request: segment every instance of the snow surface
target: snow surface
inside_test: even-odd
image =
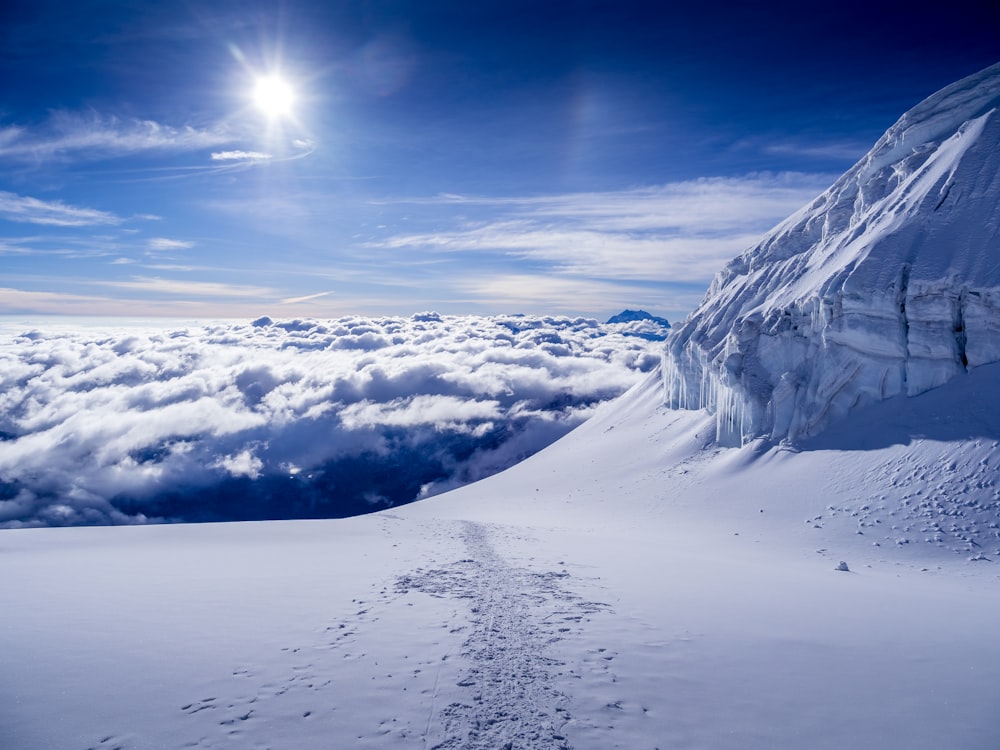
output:
[[[0,746],[7,748],[495,748],[909,748],[986,750],[1000,742],[1000,598],[997,463],[1000,455],[1000,366],[990,364],[915,398],[898,397],[853,415],[800,450],[715,447],[712,416],[664,408],[657,374],[563,439],[512,469],[473,485],[399,509],[343,520],[123,527],[19,529],[0,534],[4,647],[0,653]]]
[[[716,276],[702,304],[672,335],[664,364],[666,399],[675,408],[708,409],[716,413],[716,437],[721,444],[738,445],[758,437],[793,441],[816,434],[855,407],[903,393],[914,395],[943,384],[965,370],[1000,359],[1000,63],[943,89],[906,113],[853,168],[813,202],[790,217]]]

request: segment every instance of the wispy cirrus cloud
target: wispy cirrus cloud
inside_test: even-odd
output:
[[[167,271],[178,271],[187,273],[199,270],[196,266],[176,264],[145,264],[143,267],[150,270]]]
[[[333,293],[331,292],[327,291],[298,297],[287,298],[280,300],[280,304],[287,305],[297,304],[299,303],[306,302],[325,297]]]
[[[99,304],[114,304],[115,300],[105,297],[99,297],[63,292],[42,291],[0,287],[0,314],[34,313],[49,312],[56,314],[91,314],[92,306]],[[130,306],[127,301],[112,310],[124,314]]]
[[[777,214],[783,218],[830,184],[837,175],[786,172],[782,173],[756,173],[733,177],[713,177],[614,191],[495,198],[446,194],[424,199],[410,199],[399,202],[448,205],[483,206],[507,210],[512,214],[539,218],[578,218],[586,221],[589,226],[610,230],[670,229],[706,232],[709,226],[720,232],[732,227],[745,227],[748,221],[768,223]]]
[[[0,130],[0,157],[22,160],[62,161],[83,160],[133,154],[148,151],[193,151],[221,146],[234,142],[235,135],[222,126],[199,128],[188,125],[172,126],[151,120],[123,119],[113,116],[104,116],[94,112],[85,113],[58,111],[37,127],[10,126]]]
[[[84,207],[73,206],[60,201],[47,201],[28,196],[23,196],[8,192],[0,192],[0,218],[17,222],[49,226],[76,227],[98,225],[116,225],[123,222],[122,218],[110,212]]]
[[[272,159],[272,155],[263,152],[235,150],[224,151],[211,153],[211,159],[214,161],[263,161]]]
[[[233,294],[216,298],[203,287],[182,287],[178,281],[174,286],[152,293],[146,293],[141,285],[125,286],[120,294],[112,291],[113,287],[107,287],[108,294],[67,291],[60,288],[59,279],[32,278],[34,289],[0,287],[0,315],[104,317],[139,318],[197,318],[203,320],[243,318],[249,319],[259,315],[270,306],[258,296],[251,295],[243,297]],[[120,267],[133,263],[130,259],[118,259],[108,264]],[[131,288],[137,293],[128,293]]]
[[[279,295],[271,288],[230,284],[218,282],[165,279],[156,277],[134,277],[129,281],[101,281],[99,285],[145,293],[195,297],[200,298],[248,298],[273,299]]]
[[[494,251],[547,264],[549,272],[575,276],[635,281],[699,282],[708,279],[727,261],[758,239],[759,233],[726,233],[706,236],[688,235],[675,236],[664,233],[642,234],[572,227],[568,224],[560,227],[540,226],[530,221],[505,221],[453,232],[398,236],[380,244],[384,247],[400,249],[416,246],[452,252],[475,251]]]
[[[856,160],[861,158],[871,146],[867,143],[859,142],[852,143],[848,142],[839,142],[823,144],[813,144],[805,145],[788,141],[769,144],[762,149],[768,153],[825,159],[846,160]]]
[[[504,273],[487,275],[472,275],[455,280],[454,285],[457,295],[494,307],[522,310],[532,310],[538,307],[540,300],[546,310],[571,312],[581,309],[621,309],[632,307],[658,310],[689,310],[695,308],[704,294],[704,289],[700,284],[691,286],[657,283],[634,283],[610,280],[576,278],[565,275],[518,273]]]
[[[154,251],[166,251],[190,249],[194,246],[194,242],[158,237],[149,239],[147,246],[148,249]]]
[[[398,234],[367,243],[374,247],[455,253],[468,252],[492,252],[535,262],[543,273],[613,280],[706,283],[720,266],[758,239],[759,235],[816,196],[832,181],[832,176],[794,173],[767,174],[728,178],[708,178],[614,192],[596,192],[534,197],[488,198],[447,195],[409,202],[428,205],[459,206],[469,217],[462,225],[440,231]],[[481,220],[472,218],[478,211],[489,216]]]

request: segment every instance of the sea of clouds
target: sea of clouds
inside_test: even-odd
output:
[[[43,326],[18,331],[8,328],[0,339],[0,527],[326,517],[348,516],[407,502],[496,473],[542,448],[584,421],[600,403],[621,394],[656,366],[666,329],[652,320],[605,324],[586,318],[509,316],[445,316],[427,312],[410,317],[354,318],[224,323],[182,327]]]

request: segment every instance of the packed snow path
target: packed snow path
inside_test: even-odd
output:
[[[596,645],[585,631],[594,615],[612,615],[610,606],[579,594],[600,587],[593,580],[575,573],[572,559],[533,557],[538,539],[520,527],[459,520],[413,523],[389,513],[362,522],[379,530],[356,545],[368,545],[382,572],[366,580],[353,570],[316,568],[316,581],[302,590],[318,609],[330,606],[330,618],[307,616],[293,629],[265,629],[257,648],[224,665],[217,662],[202,679],[181,683],[171,703],[128,721],[96,722],[105,728],[70,746],[83,750],[141,750],[152,747],[208,750],[291,747],[368,747],[416,750],[566,750],[594,746],[571,741],[577,734],[609,731],[614,720],[623,717],[612,668],[617,652]],[[596,695],[603,696],[613,717],[575,716]],[[517,563],[519,548],[530,556]],[[136,691],[146,690],[138,673]],[[354,560],[366,559],[356,550]]]
[[[569,748],[564,728],[569,720],[568,697],[560,688],[567,665],[550,654],[550,646],[580,627],[589,616],[608,607],[602,603],[586,601],[560,586],[569,575],[565,570],[540,573],[511,566],[491,545],[489,526],[471,522],[461,522],[468,557],[446,568],[424,571],[399,578],[398,589],[404,593],[414,589],[439,597],[468,600],[471,616],[461,654],[463,662],[469,664],[458,684],[468,695],[440,709],[432,706],[426,738],[440,737],[428,746],[443,749],[462,748],[487,750]]]

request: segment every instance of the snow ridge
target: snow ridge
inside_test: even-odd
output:
[[[762,241],[731,262],[715,277],[701,305],[669,338],[663,361],[665,401],[671,408],[706,409],[716,414],[716,441],[724,445],[740,445],[759,437],[792,442],[814,434],[856,407],[900,394],[915,395],[936,387],[969,368],[1000,360],[1000,63],[941,90],[904,114],[860,161],[823,194],[771,231]]]

